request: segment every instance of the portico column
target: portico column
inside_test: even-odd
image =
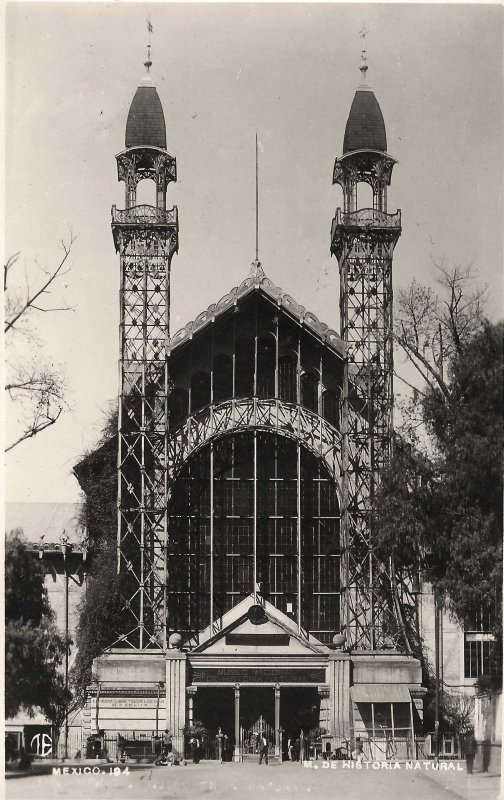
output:
[[[240,688],[239,684],[235,684],[234,689],[234,701],[235,723],[235,735],[234,758],[235,763],[240,761]]]
[[[275,693],[275,756],[278,757],[280,756],[281,741],[280,740],[280,685],[276,684],[274,689]]]
[[[190,728],[194,727],[193,726],[194,716],[194,697],[197,691],[197,686],[191,686],[187,688],[188,702],[188,723]]]
[[[186,682],[187,660],[186,654],[173,645],[166,653],[166,726],[172,735],[173,749],[180,753],[184,753],[184,728],[186,720]]]

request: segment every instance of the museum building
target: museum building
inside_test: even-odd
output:
[[[378,747],[380,740],[397,742],[411,758],[422,718],[421,668],[405,633],[416,611],[407,581],[391,573],[393,565],[380,563],[372,547],[372,498],[381,470],[389,458],[392,429],[392,254],[401,231],[401,215],[387,211],[387,191],[395,162],[387,152],[386,131],[380,107],[367,81],[364,55],[359,84],[347,119],[342,156],[336,160],[332,181],[342,186],[344,203],[332,223],[331,248],[340,268],[340,336],[266,277],[257,259],[244,281],[173,336],[169,335],[171,261],[178,248],[178,211],[165,205],[169,183],[176,180],[176,160],[168,153],[163,109],[150,73],[151,61],[132,101],[126,125],[125,149],[116,156],[119,180],[125,184],[125,209],[112,208],[112,232],[121,267],[120,318],[121,376],[118,439],[118,572],[126,576],[122,622],[108,650],[95,660],[84,717],[84,733],[132,731],[144,736],[168,728],[178,750],[196,719],[215,735],[219,728],[231,739],[235,761],[247,757],[257,734],[265,732],[277,757],[288,739],[318,728],[324,749],[338,750],[358,736]],[[151,179],[156,185],[156,205],[137,204],[137,185]],[[373,208],[360,208],[358,190],[363,183],[372,188]]]

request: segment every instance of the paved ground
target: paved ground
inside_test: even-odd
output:
[[[112,765],[87,765],[90,769],[103,770],[101,774],[72,773],[55,775],[34,775],[7,780],[5,797],[9,800],[88,800],[165,800],[323,800],[361,800],[461,800],[494,800],[500,797],[499,778],[482,774],[466,775],[462,768],[434,772],[431,765],[414,770],[407,770],[404,764],[393,770],[363,765],[363,769],[345,768],[337,761],[338,769],[307,769],[298,764],[285,763],[281,765],[229,764],[204,763],[177,767],[131,767],[129,773],[111,774]]]

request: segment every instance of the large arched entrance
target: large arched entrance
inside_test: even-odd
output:
[[[169,628],[196,642],[199,631],[222,616],[254,590],[295,621],[304,632],[312,632],[321,642],[328,642],[339,626],[340,558],[340,518],[336,487],[324,463],[295,441],[274,433],[253,430],[228,435],[208,443],[189,459],[179,473],[173,487],[169,508],[168,589],[168,612]]]

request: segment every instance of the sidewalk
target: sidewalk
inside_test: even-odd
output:
[[[69,759],[64,761],[60,759],[37,759],[32,761],[30,768],[25,770],[20,770],[15,768],[9,769],[6,765],[5,774],[5,778],[10,779],[37,775],[52,774],[53,767],[81,768],[86,767],[95,767],[102,768],[106,765],[111,766],[125,766],[119,762],[113,762],[102,759]],[[128,764],[131,767],[145,766],[145,764]]]
[[[464,800],[498,800],[502,797],[501,790],[501,776],[475,771],[472,775],[468,775],[466,771],[465,762],[456,762],[462,764],[464,768],[464,772],[436,770],[432,769],[421,773],[424,778],[441,786],[446,790],[451,792]]]

